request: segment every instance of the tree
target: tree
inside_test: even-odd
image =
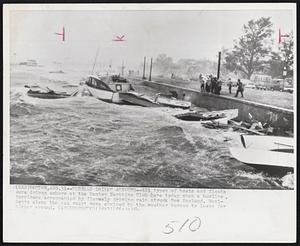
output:
[[[267,43],[273,31],[271,28],[272,24],[269,17],[267,18],[263,17],[257,20],[250,20],[247,24],[243,26],[243,34],[235,43],[233,49],[225,54],[225,64],[226,68],[230,71],[234,71],[239,70],[244,74],[247,79],[250,79],[251,75],[256,71],[262,70],[266,63],[265,58],[270,52],[270,48]]]
[[[269,75],[273,78],[281,78],[283,74],[283,70],[284,66],[282,58],[279,53],[275,52],[272,52],[271,55],[271,57],[268,63],[269,63],[269,68],[268,75]]]
[[[160,54],[158,56],[153,64],[153,65],[158,73],[166,75],[172,72],[172,68],[174,67],[173,59],[165,54]]]
[[[289,77],[293,76],[293,42],[293,33],[292,31],[284,41],[283,41],[281,50],[283,59],[283,64],[285,68],[286,66],[287,76]]]

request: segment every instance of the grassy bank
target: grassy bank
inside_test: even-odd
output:
[[[271,91],[259,90],[255,89],[245,88],[244,93],[244,98],[241,98],[242,99],[250,101],[262,103],[279,107],[289,109],[293,109],[293,94],[287,92]],[[182,81],[172,79],[164,78],[153,78],[152,81],[159,82],[173,85],[191,89],[200,90],[200,83],[196,81],[186,81],[180,80]],[[230,97],[234,97],[236,92],[236,87],[232,87],[232,93],[230,94],[226,85],[222,85],[221,95]],[[240,98],[240,94],[239,97]]]

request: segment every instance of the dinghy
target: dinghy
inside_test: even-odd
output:
[[[187,121],[206,121],[215,120],[223,118],[227,118],[227,120],[229,120],[237,117],[238,115],[238,109],[228,109],[230,110],[215,111],[205,112],[201,112],[193,111],[181,114],[179,114],[175,115],[176,118]]]
[[[242,162],[259,170],[264,171],[273,175],[280,176],[285,174],[286,172],[293,171],[295,165],[294,146],[294,139],[287,137],[269,136],[245,135],[241,135],[241,147],[231,147],[230,150],[231,153],[234,158]]]

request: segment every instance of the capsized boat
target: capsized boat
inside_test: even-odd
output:
[[[223,118],[227,118],[227,120],[229,120],[237,117],[238,115],[238,109],[230,109],[228,110],[216,111],[204,112],[192,111],[180,114],[175,115],[176,118],[187,121],[203,121],[214,120]]]
[[[158,93],[157,95],[156,93],[155,101],[160,104],[164,106],[173,107],[171,108],[176,108],[189,109],[191,106],[191,102],[180,100],[179,100],[172,95],[167,95]]]
[[[133,89],[132,85],[124,78],[121,77],[117,75],[98,77],[99,76],[90,75],[86,81],[85,83],[88,89],[92,95],[100,100],[107,102],[118,103],[124,103],[124,102],[119,96],[120,92],[125,92],[132,91]]]
[[[37,98],[46,99],[57,99],[69,97],[72,95],[65,92],[57,92],[46,87],[46,89],[44,89],[38,86],[25,86],[26,88],[30,88],[28,92],[27,93],[28,96]]]
[[[246,135],[241,135],[241,147],[231,147],[230,150],[231,153],[234,158],[246,164],[255,168],[277,176],[282,176],[288,172],[293,170],[295,165],[294,146],[294,139],[287,137],[268,136]]]
[[[132,91],[128,91],[130,92],[120,92],[119,94],[119,98],[124,101],[131,104],[146,107],[159,107],[164,106],[157,102],[152,98],[143,94]]]

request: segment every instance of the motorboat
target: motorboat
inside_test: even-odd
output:
[[[180,100],[179,100],[172,95],[167,95],[158,93],[157,95],[156,93],[155,101],[160,104],[164,106],[173,107],[171,108],[176,108],[189,109],[191,106],[191,102]]]
[[[236,118],[238,115],[238,109],[230,109],[228,110],[216,111],[202,112],[196,111],[192,111],[180,114],[175,115],[176,118],[187,121],[208,121],[215,120],[223,118],[225,118],[228,120]]]
[[[85,84],[92,95],[100,100],[107,102],[116,103],[124,103],[124,101],[119,96],[121,92],[127,92],[132,91],[134,90],[131,84],[126,79],[121,77],[117,75],[105,76],[101,77],[99,76],[90,75],[86,81],[85,80]]]
[[[268,136],[246,135],[241,135],[241,147],[231,147],[230,151],[233,157],[243,163],[253,167],[259,170],[264,171],[270,174],[277,176],[282,176],[288,172],[292,172],[295,166],[294,143],[294,139],[287,137]]]
[[[134,91],[129,91],[127,92],[120,92],[119,94],[119,98],[124,101],[130,104],[137,105],[145,107],[162,107],[163,105],[155,101],[155,99],[140,93],[138,93]]]

